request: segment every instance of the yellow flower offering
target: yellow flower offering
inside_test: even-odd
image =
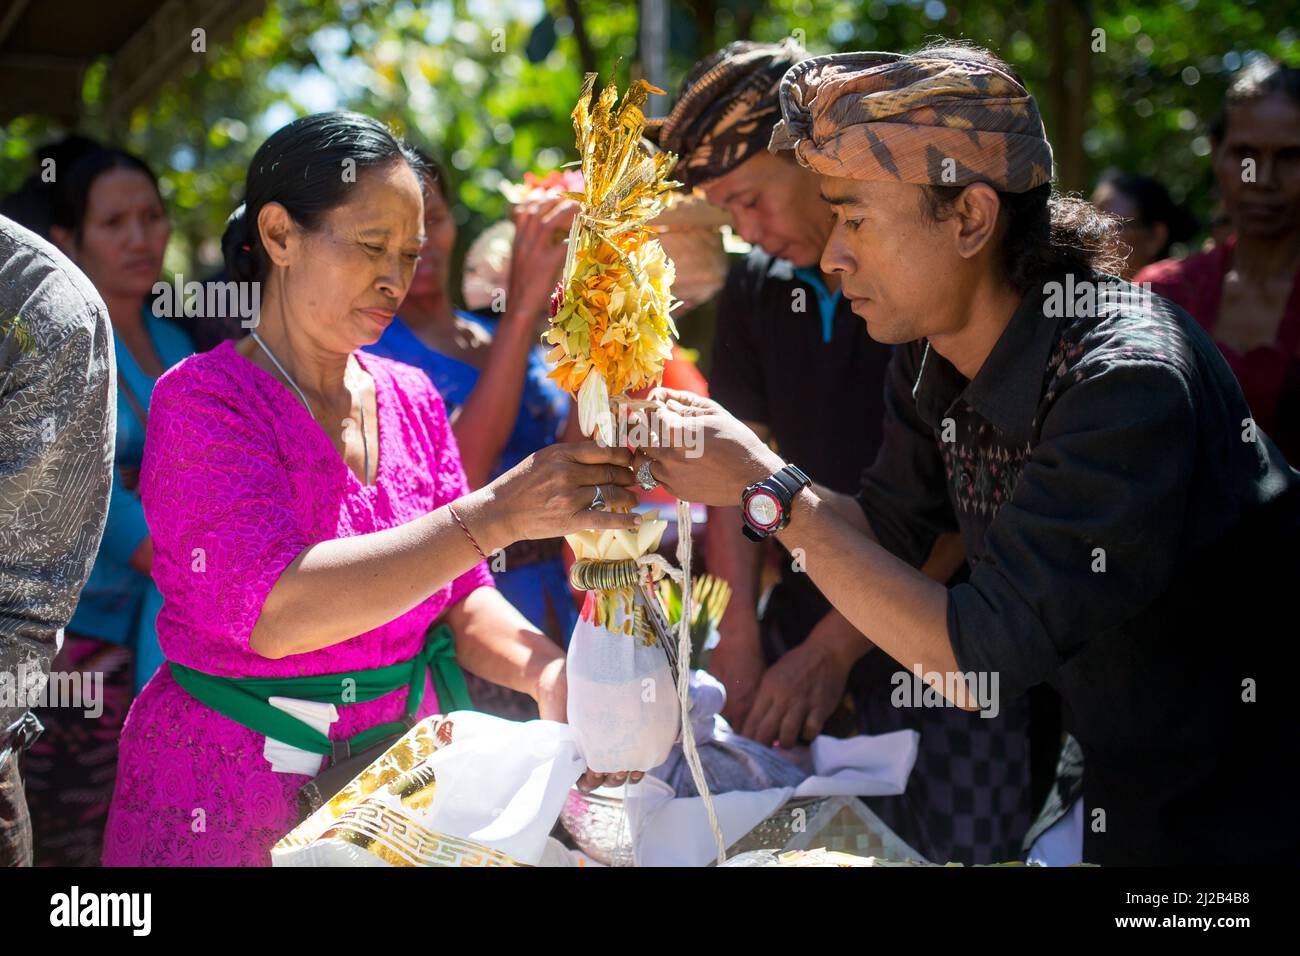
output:
[[[670,313],[677,304],[670,293],[676,270],[646,224],[661,212],[675,183],[666,179],[677,159],[673,154],[652,151],[642,139],[645,119],[642,109],[650,93],[664,92],[639,79],[618,103],[618,91],[612,78],[591,107],[596,74],[587,74],[573,117],[584,190],[565,193],[582,206],[571,228],[564,274],[553,301],[553,316],[543,340],[553,346],[547,358],[556,366],[549,376],[577,398],[582,432],[612,446],[615,439],[610,397],[659,384],[677,332]]]

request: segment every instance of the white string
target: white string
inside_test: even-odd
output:
[[[316,417],[307,398],[297,383],[261,338],[255,329],[250,336],[267,356],[297,394],[315,421]],[[364,403],[364,395],[360,403],[361,433],[363,441],[364,462],[363,466],[364,474],[362,484],[370,484],[370,465]],[[349,395],[351,391],[349,386]]]
[[[726,861],[726,849],[698,752],[689,713],[689,687],[691,647],[690,627],[693,609],[691,588],[692,536],[692,522],[689,502],[677,500],[678,530],[677,557],[680,568],[682,593],[681,616],[678,626],[678,665],[677,686],[681,718],[683,751],[699,795],[703,801],[717,848],[717,861],[720,865]]]
[[[653,579],[657,581],[664,576],[668,577],[680,586],[683,580],[683,571],[673,567],[664,557],[656,553],[652,552],[639,556],[635,562],[640,566],[650,568]]]

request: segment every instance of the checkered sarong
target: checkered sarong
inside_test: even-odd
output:
[[[1021,843],[1032,821],[1028,699],[1002,700],[997,717],[988,718],[952,707],[894,707],[892,675],[902,668],[877,649],[869,654],[851,672],[844,705],[829,721],[823,732],[881,734],[903,729],[916,730],[920,736],[917,759],[902,795],[862,799],[901,838],[933,863],[959,862],[968,865],[1021,860]],[[763,623],[763,649],[769,665],[795,642],[786,642],[768,616]]]

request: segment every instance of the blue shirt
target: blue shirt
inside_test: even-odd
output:
[[[128,561],[149,533],[138,493],[127,489],[122,483],[122,470],[139,471],[144,448],[145,428],[125,396],[122,384],[128,386],[147,413],[155,379],[143,372],[121,340],[113,338],[118,377],[115,464],[108,514],[100,549],[68,629],[73,632],[115,643],[131,645],[137,654],[137,675],[147,679],[159,660],[154,620],[161,602],[151,579],[131,568]],[[145,328],[163,366],[168,369],[195,351],[188,336],[171,322],[144,311]]]
[[[803,281],[813,289],[817,299],[822,330],[822,342],[829,345],[832,341],[835,315],[841,299],[841,290],[837,289],[832,294],[824,282],[820,268],[808,267],[796,267],[793,271],[795,276]]]

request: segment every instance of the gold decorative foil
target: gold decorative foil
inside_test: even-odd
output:
[[[645,121],[642,108],[651,92],[664,92],[641,80],[631,85],[619,105],[617,89],[612,79],[591,105],[596,75],[587,73],[573,118],[584,189],[565,193],[582,206],[571,227],[563,277],[553,300],[553,317],[543,340],[553,346],[547,360],[556,365],[550,376],[578,399],[579,417],[584,435],[598,434],[606,444],[614,444],[609,401],[629,390],[658,385],[677,332],[670,313],[677,304],[670,293],[676,270],[647,224],[665,208],[670,191],[679,184],[667,179],[677,157],[669,153],[654,152],[642,137]]]
[[[521,866],[505,854],[474,842],[431,831],[419,821],[431,803],[436,787],[433,771],[422,762],[453,739],[453,722],[444,716],[432,716],[421,721],[346,786],[337,795],[276,844],[272,851],[273,863],[290,866],[301,860],[313,865],[354,862],[348,854],[362,851],[391,866]]]

